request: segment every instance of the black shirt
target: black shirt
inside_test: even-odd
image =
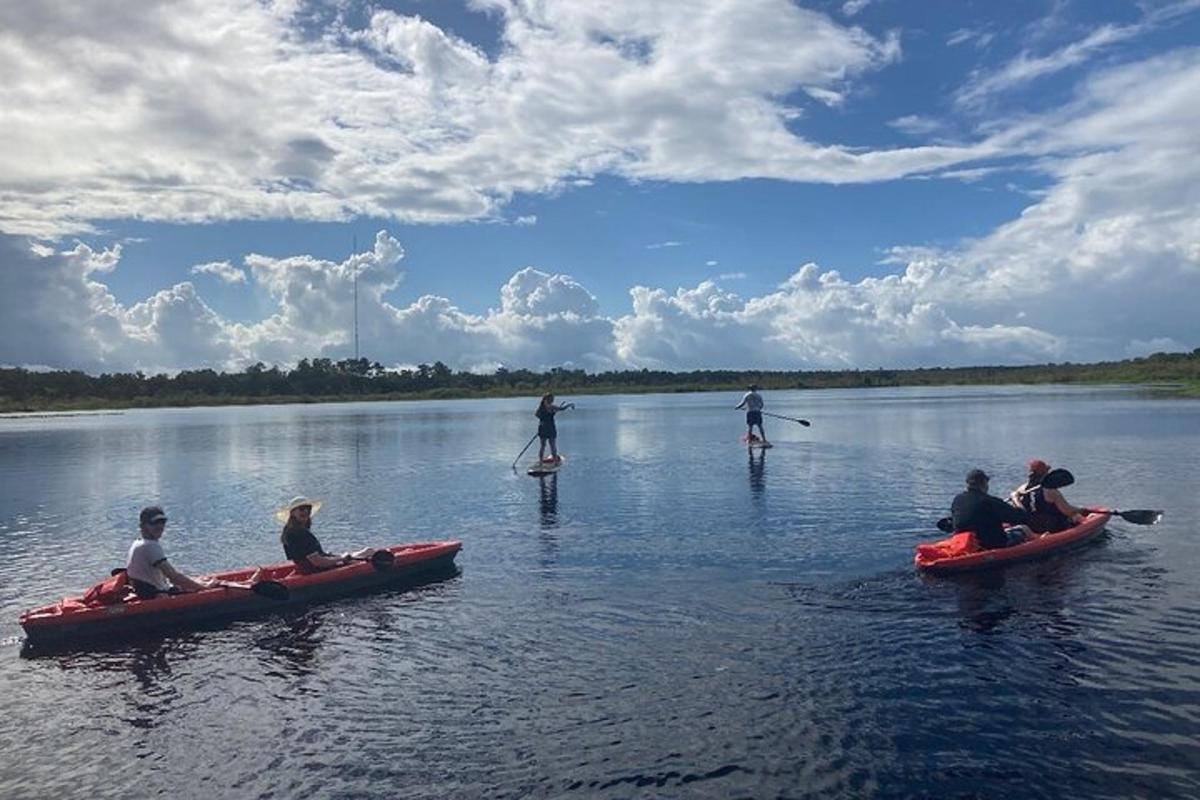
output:
[[[312,554],[325,554],[319,541],[309,528],[290,528],[283,533],[283,541],[286,557],[291,560],[304,572],[309,572],[317,570],[308,560],[308,556]]]
[[[1029,522],[1029,515],[1025,511],[1014,507],[1000,499],[978,490],[970,489],[961,493],[954,498],[951,509],[955,531],[974,531],[981,546],[986,549],[1004,547],[1008,542],[1002,523],[1019,524]]]

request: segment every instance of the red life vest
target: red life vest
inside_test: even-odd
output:
[[[128,594],[128,580],[127,573],[123,570],[117,574],[93,586],[84,593],[83,599],[86,604],[92,604],[109,605],[122,602]]]

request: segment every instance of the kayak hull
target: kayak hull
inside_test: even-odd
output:
[[[1016,546],[986,550],[980,550],[950,557],[939,557],[935,551],[938,547],[951,541],[947,539],[929,546],[919,546],[914,561],[915,566],[921,571],[933,574],[950,574],[998,568],[1010,564],[1034,560],[1077,547],[1092,541],[1103,533],[1111,515],[1106,511],[1101,510],[1091,514],[1078,525],[1057,533],[1045,534]]]
[[[111,604],[88,604],[80,597],[69,597],[57,603],[25,612],[20,619],[28,647],[57,646],[130,637],[147,632],[183,628],[214,621],[242,618],[399,585],[417,583],[454,572],[454,558],[461,548],[461,541],[446,541],[389,547],[395,558],[391,565],[380,569],[365,561],[311,574],[298,573],[291,563],[263,567],[261,578],[287,586],[287,599],[271,599],[245,589],[222,587],[146,600],[134,598]],[[254,569],[245,569],[208,576],[229,581],[248,581]]]

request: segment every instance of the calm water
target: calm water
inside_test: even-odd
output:
[[[811,418],[812,429],[767,419],[775,450],[748,457],[734,394],[584,398],[558,421],[568,464],[559,476],[539,481],[508,468],[534,429],[533,400],[142,411],[113,415],[0,421],[0,797],[21,797],[806,797],[1200,797],[1200,538],[1200,403],[1111,390],[1050,388],[767,392],[768,410]],[[18,613],[89,585],[123,560],[140,506],[158,501],[172,517],[163,543],[176,566],[193,573],[281,560],[272,509],[299,492],[325,500],[314,529],[329,548],[460,537],[459,576],[434,584],[90,652],[22,659]],[[1006,492],[1032,456],[1072,469],[1078,481],[1066,494],[1076,502],[1167,509],[1164,524],[1150,529],[1115,522],[1101,542],[1069,556],[968,580],[922,580],[911,568],[913,546],[929,538],[968,467],[982,466]]]

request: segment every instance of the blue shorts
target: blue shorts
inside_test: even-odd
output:
[[[762,411],[752,410],[746,412],[746,424],[749,426],[757,425],[761,426],[763,422]]]

